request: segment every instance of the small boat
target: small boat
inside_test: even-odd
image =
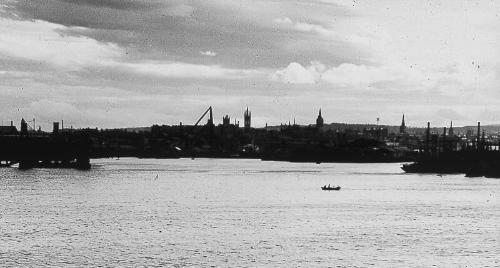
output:
[[[320,188],[325,191],[338,191],[342,188],[339,186],[334,187],[326,186],[326,185]]]

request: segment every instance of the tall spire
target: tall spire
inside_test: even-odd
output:
[[[319,109],[319,113],[317,118],[316,121],[316,127],[319,128],[323,127],[324,122],[324,118],[323,120],[321,113],[321,109]]]
[[[251,110],[250,112],[247,105],[246,111],[245,109],[244,114],[244,126],[247,130],[248,129],[251,127]]]
[[[403,112],[401,127],[400,125],[400,134],[405,134],[406,132],[406,128],[404,114]]]

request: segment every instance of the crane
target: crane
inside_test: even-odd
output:
[[[188,148],[189,141],[190,139],[194,139],[197,135],[198,137],[198,132],[202,130],[200,129],[196,129],[196,128],[200,122],[207,114],[208,113],[209,115],[208,122],[206,126],[208,126],[209,136],[208,136],[210,148],[210,150],[212,150],[213,144],[214,128],[213,119],[213,115],[212,106],[209,106],[208,108],[201,116],[196,122],[194,125],[195,128],[191,134],[187,136],[186,144]]]
[[[197,121],[194,126],[197,126],[201,120],[205,117],[205,116],[209,111],[209,116],[208,123],[209,125],[213,125],[213,121],[212,108],[210,105],[209,107],[202,115]]]

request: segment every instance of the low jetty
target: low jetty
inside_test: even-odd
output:
[[[21,123],[21,132],[8,135],[0,135],[0,167],[9,167],[18,164],[19,169],[44,168],[72,168],[85,170],[91,168],[90,163],[90,141],[88,136],[81,132],[71,132],[73,131],[61,132],[57,130],[50,134],[38,132],[28,132],[24,120]]]

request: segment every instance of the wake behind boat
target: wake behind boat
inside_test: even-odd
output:
[[[338,191],[342,188],[340,186],[332,187],[330,185],[326,186],[326,185],[320,188],[325,191]]]

